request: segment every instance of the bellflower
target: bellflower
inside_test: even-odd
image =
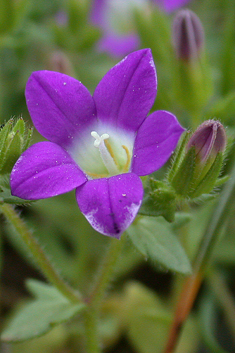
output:
[[[165,111],[157,111],[146,117],[155,100],[157,85],[156,71],[150,49],[143,49],[129,55],[107,72],[95,90],[93,97],[82,83],[64,74],[50,71],[38,71],[33,73],[29,79],[26,88],[26,101],[33,122],[36,128],[48,141],[36,143],[23,153],[16,163],[11,174],[11,182],[12,194],[22,198],[31,200],[51,197],[76,189],[76,199],[81,211],[95,230],[103,234],[118,238],[133,221],[140,207],[143,197],[143,188],[140,176],[147,175],[157,170],[168,160],[176,146],[183,129],[178,122],[175,116]]]
[[[92,5],[90,18],[92,23],[102,30],[102,37],[98,43],[98,50],[102,52],[106,52],[115,57],[121,57],[137,49],[140,45],[140,39],[135,29],[133,15],[135,9],[143,11],[148,11],[148,5],[151,3],[155,4],[166,12],[171,12],[184,5],[191,0],[93,0]]]
[[[102,30],[102,37],[98,43],[98,50],[102,52],[107,52],[114,57],[121,57],[131,52],[139,47],[140,43],[139,37],[135,31],[133,24],[133,11],[135,8],[143,10],[146,6],[148,0],[93,0],[91,11],[91,22]]]

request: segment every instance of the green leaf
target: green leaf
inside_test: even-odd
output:
[[[167,269],[184,274],[191,274],[191,266],[187,256],[177,237],[174,234],[167,222],[162,219],[147,217],[140,217],[126,230],[133,244],[144,257],[158,263]]]
[[[144,353],[161,353],[163,349],[172,318],[171,314],[159,297],[149,289],[142,285],[134,282],[127,285],[125,289],[125,300],[123,304],[123,314],[125,318],[125,322],[127,327],[127,334],[129,339],[137,352]]]
[[[7,328],[2,333],[1,339],[6,342],[18,342],[28,340],[42,335],[51,330],[54,326],[63,322],[67,321],[82,311],[86,306],[82,303],[72,303],[66,298],[55,288],[50,285],[34,280],[27,281],[27,286],[30,292],[34,295],[36,299],[26,304],[18,311],[10,322]]]
[[[193,216],[189,213],[185,212],[176,212],[175,217],[175,221],[171,224],[171,228],[174,230],[175,230],[179,229],[187,224],[191,221],[192,217]]]

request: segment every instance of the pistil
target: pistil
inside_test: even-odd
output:
[[[94,147],[98,148],[103,162],[108,171],[110,175],[116,175],[119,173],[116,165],[104,142],[104,140],[108,139],[109,137],[109,135],[107,133],[103,134],[100,136],[96,131],[92,131],[91,134],[91,136],[95,138],[94,145]]]

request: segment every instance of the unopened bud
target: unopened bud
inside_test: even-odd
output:
[[[32,128],[27,129],[24,120],[21,118],[15,121],[11,118],[0,130],[0,176],[11,172],[12,168],[17,160],[20,156],[28,147],[30,143],[32,134]]]
[[[209,158],[214,160],[216,156],[219,152],[223,152],[225,150],[226,144],[227,139],[225,130],[222,124],[218,121],[212,120],[208,120],[201,124],[191,137],[187,145],[186,150],[189,150],[193,146],[195,147],[196,157],[201,164],[205,164]]]
[[[213,120],[209,120],[201,124],[191,137],[184,148],[180,150],[181,155],[177,157],[176,162],[180,165],[174,165],[174,170],[173,177],[169,180],[176,192],[178,194],[185,197],[195,198],[201,196],[201,195],[210,193],[219,181],[219,177],[224,160],[224,153],[227,141],[225,130],[222,124],[218,121]]]
[[[199,54],[204,43],[204,32],[203,27],[200,20],[196,14],[190,10],[184,9],[178,12],[174,19],[172,27],[173,44],[176,52],[177,57],[183,60],[189,61],[192,59],[198,58]]]

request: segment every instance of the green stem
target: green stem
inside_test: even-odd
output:
[[[121,240],[118,240],[114,238],[110,240],[110,245],[107,252],[99,271],[94,287],[90,296],[89,301],[92,305],[96,307],[100,305],[112,277],[114,268],[115,266],[121,250],[124,237],[124,233],[121,238]]]
[[[80,302],[82,299],[79,293],[75,292],[61,277],[56,271],[53,267],[48,258],[45,254],[40,246],[30,231],[12,206],[8,204],[0,204],[0,209],[6,218],[13,227],[22,240],[25,244],[33,256],[37,265],[41,270],[48,281],[52,284],[66,297],[73,302]]]
[[[124,234],[123,233],[121,240],[113,239],[110,240],[110,244],[105,257],[101,266],[94,286],[90,296],[87,301],[88,305],[87,309],[84,314],[84,323],[86,332],[87,346],[87,353],[100,353],[101,351],[98,329],[98,324],[100,308],[101,304],[111,280],[114,272],[114,269],[121,251],[124,238]]]
[[[97,310],[91,306],[89,306],[84,312],[83,316],[84,320],[85,333],[86,341],[86,349],[87,353],[102,353],[101,348],[98,329],[98,321],[99,315]]]

